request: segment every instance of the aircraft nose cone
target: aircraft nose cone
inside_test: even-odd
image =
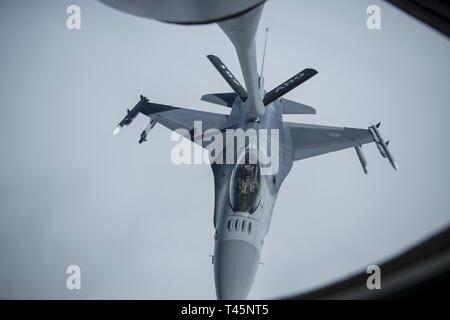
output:
[[[218,299],[227,300],[237,300],[246,299],[254,279],[259,262],[260,254],[255,246],[245,241],[239,240],[224,240],[216,244],[214,260],[214,268],[216,292]]]

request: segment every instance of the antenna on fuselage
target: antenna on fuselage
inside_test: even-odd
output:
[[[264,94],[263,89],[264,91],[264,79],[263,75],[265,59],[267,45],[267,41],[268,37],[269,27],[266,27],[266,33],[264,47],[262,61],[260,73],[258,80],[259,87],[263,94]]]

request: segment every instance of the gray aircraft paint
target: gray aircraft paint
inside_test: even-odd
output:
[[[205,166],[175,166],[170,163],[170,132],[158,125],[148,145],[137,145],[138,134],[149,123],[143,117],[136,119],[137,125],[114,139],[110,136],[111,126],[137,98],[136,93],[145,93],[153,100],[194,107],[199,110],[229,113],[226,109],[198,101],[204,93],[229,90],[204,57],[210,53],[217,53],[240,78],[234,52],[216,26],[187,28],[162,24],[115,13],[92,1],[80,1],[84,27],[79,33],[66,31],[64,23],[67,2],[3,1],[2,5],[2,95],[5,121],[1,128],[2,163],[1,174],[1,249],[0,296],[39,298],[214,298],[214,283],[210,260],[212,231],[213,181],[210,168]],[[296,71],[308,66],[318,68],[320,75],[287,96],[318,108],[318,116],[289,116],[288,121],[364,126],[370,121],[383,120],[382,132],[393,138],[392,147],[401,163],[401,170],[394,176],[379,157],[376,146],[365,148],[371,174],[363,176],[354,151],[350,150],[296,163],[279,194],[259,269],[249,298],[269,298],[305,290],[337,279],[391,256],[448,223],[448,151],[440,142],[447,139],[448,99],[448,40],[384,3],[376,1],[382,9],[383,28],[379,33],[365,30],[365,8],[374,2],[325,1],[320,3],[294,1],[269,1],[262,17],[262,25],[272,25],[266,68],[267,86],[272,88]],[[74,263],[81,265],[83,286],[81,291],[65,290],[66,267]],[[416,74],[433,74],[425,80]]]
[[[264,5],[260,5],[241,15],[218,23],[235,47],[240,63],[247,91],[240,84],[231,72],[217,56],[209,55],[209,59],[226,81],[237,94],[228,117],[221,114],[208,113],[151,103],[141,95],[140,100],[132,110],[128,109],[125,117],[114,130],[114,136],[124,126],[130,124],[139,112],[186,137],[206,148],[205,141],[196,139],[204,132],[195,132],[195,121],[202,121],[203,130],[211,129],[224,130],[235,129],[267,131],[271,137],[273,130],[278,133],[276,162],[278,168],[270,175],[263,175],[260,181],[253,181],[253,190],[257,185],[259,198],[257,208],[234,209],[232,203],[230,189],[236,184],[231,177],[235,176],[234,172],[245,165],[239,163],[238,158],[245,156],[251,146],[240,146],[232,141],[232,156],[236,157],[233,165],[213,161],[212,167],[215,180],[215,198],[214,225],[216,229],[214,256],[213,262],[217,297],[221,299],[246,299],[255,277],[265,237],[269,229],[273,209],[280,186],[290,171],[294,160],[300,160],[319,155],[352,147],[362,154],[361,146],[366,143],[375,142],[383,157],[387,156],[395,169],[398,169],[376,125],[366,129],[341,128],[300,124],[283,122],[282,115],[285,103],[280,97],[317,74],[317,70],[306,68],[268,93],[262,88],[264,81],[257,81],[263,76],[258,74],[256,67],[256,47],[255,36]],[[270,149],[267,143],[263,147],[259,133],[254,152],[258,158],[264,151],[268,155],[276,151]],[[243,186],[239,184],[238,199],[248,197],[250,186]],[[302,114],[306,108],[298,103],[291,104],[288,100],[286,109],[300,107],[296,113]],[[367,163],[359,157],[365,173],[367,173]],[[247,172],[244,183],[250,183]],[[226,145],[222,153],[230,152]],[[244,227],[249,225],[253,226],[253,230]],[[186,133],[179,133],[182,128]],[[141,135],[146,135],[146,129]]]

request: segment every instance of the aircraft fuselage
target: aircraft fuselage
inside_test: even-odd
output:
[[[283,141],[290,138],[283,129],[281,110],[273,104],[268,106],[265,114],[259,118],[252,118],[248,116],[242,107],[240,100],[236,98],[230,117],[230,122],[239,119],[247,119],[240,128],[259,130],[264,129],[268,131],[275,129],[279,131],[279,154],[277,160],[283,163],[282,169],[273,174],[263,174],[260,163],[252,165],[238,162],[234,164],[212,164],[215,180],[215,193],[216,199],[214,216],[215,234],[215,244],[213,261],[217,298],[222,299],[245,299],[253,283],[260,260],[264,239],[269,229],[273,210],[280,186],[292,165],[292,159],[289,159],[289,152],[283,148]],[[259,154],[262,150],[246,145],[240,149],[234,145],[236,159],[243,157],[250,152],[255,152]]]

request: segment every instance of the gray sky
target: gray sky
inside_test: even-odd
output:
[[[172,298],[215,299],[213,269],[209,255],[213,253],[213,175],[208,165],[175,166],[170,159],[170,131],[158,124],[147,144],[137,145],[138,136],[148,120],[142,117],[116,137],[112,137],[112,130],[125,114],[125,109],[136,104],[141,93],[154,102],[224,113],[229,110],[199,100],[204,93],[229,91],[228,86],[206,59],[207,54],[218,54],[238,78],[242,79],[234,49],[216,25],[186,27],[166,24],[122,14],[94,1],[0,1],[0,94],[2,101],[0,188],[0,298]],[[320,74],[287,95],[290,99],[314,106],[319,112],[313,116],[288,116],[290,121],[329,125],[365,127],[371,122],[382,121],[382,134],[391,140],[391,147],[401,169],[395,173],[372,144],[364,148],[369,164],[369,176],[364,176],[354,150],[347,150],[295,163],[280,192],[262,255],[263,264],[259,269],[249,298],[277,297],[319,286],[388,258],[450,223],[448,191],[450,187],[448,129],[449,111],[450,41],[383,1],[273,1],[266,4],[258,36],[258,49],[261,54],[265,26],[271,26],[265,70],[267,90],[272,88],[305,67],[314,67]],[[68,31],[65,25],[67,5],[78,3],[82,11],[82,31]],[[65,268],[71,264],[80,265],[82,272],[82,291],[67,291]],[[369,31],[366,27],[366,9],[371,3],[381,6],[382,31]]]

